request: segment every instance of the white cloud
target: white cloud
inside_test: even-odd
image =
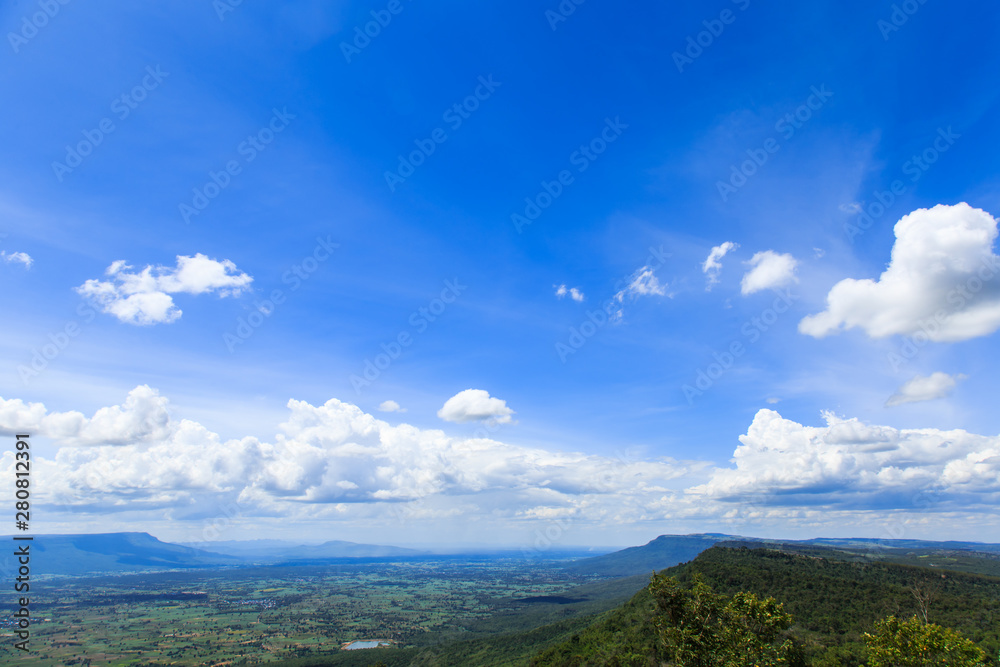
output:
[[[744,296],[766,289],[772,289],[782,287],[798,281],[795,272],[799,262],[790,254],[780,254],[770,250],[755,253],[748,264],[751,268],[742,278],[741,291]]]
[[[249,287],[253,277],[238,271],[236,265],[230,260],[217,261],[199,253],[194,256],[177,256],[177,267],[147,266],[139,273],[127,271],[131,268],[123,259],[113,262],[104,273],[112,279],[105,281],[91,279],[75,289],[78,293],[94,302],[105,312],[126,323],[143,325],[174,322],[183,312],[176,307],[170,295],[175,293],[200,294],[214,292],[221,297],[236,296]]]
[[[460,392],[446,401],[444,405],[437,413],[438,417],[446,421],[457,423],[490,419],[496,423],[510,423],[514,411],[507,407],[505,400],[491,397],[486,390],[468,389]]]
[[[663,296],[667,294],[666,290],[666,286],[661,284],[652,269],[648,267],[644,267],[635,274],[626,291],[633,295],[652,295]]]
[[[1000,258],[993,253],[992,246],[998,234],[997,221],[986,212],[963,203],[953,206],[939,205],[929,209],[919,209],[903,217],[895,226],[895,240],[889,265],[877,280],[844,279],[829,291],[826,311],[803,318],[798,331],[817,338],[859,326],[873,339],[899,334],[914,334],[921,330],[933,342],[953,342],[988,335],[1000,328],[1000,283],[994,279],[1000,266]]]
[[[623,305],[626,296],[632,297],[656,295],[657,296],[673,296],[667,294],[666,285],[661,284],[655,274],[653,269],[648,266],[644,266],[630,276],[628,285],[614,295],[614,299]],[[619,320],[623,317],[623,308],[619,307],[609,314],[612,321]]]
[[[862,204],[858,202],[851,202],[844,204],[840,204],[838,208],[843,212],[849,214],[856,214],[863,210]]]
[[[379,516],[387,520],[401,502],[420,501],[412,516],[506,516],[514,518],[585,512],[592,518],[632,515],[636,521],[669,502],[667,485],[695,468],[664,458],[638,460],[590,455],[511,445],[486,438],[456,439],[439,430],[423,430],[407,424],[393,426],[334,398],[319,406],[296,400],[288,401],[289,416],[272,443],[248,437],[226,441],[196,422],[170,418],[165,397],[143,385],[132,391],[123,405],[99,409],[90,419],[77,412],[49,412],[42,404],[0,399],[0,432],[30,431],[34,437],[52,438],[59,448],[54,458],[38,455],[32,461],[46,484],[37,491],[36,502],[106,518],[106,513],[157,510],[175,516],[196,507],[217,506],[225,498],[239,503],[243,515],[309,520],[331,516]],[[0,454],[0,470],[13,472],[13,452]]]
[[[614,294],[613,300],[618,302],[618,307],[610,303],[606,306],[610,321],[615,322],[621,321],[624,315],[624,305],[626,297],[633,299],[643,296],[667,296],[672,299],[674,294],[668,293],[668,285],[661,283],[655,274],[655,270],[650,265],[645,265],[627,277],[628,283],[625,288]]]
[[[0,258],[2,258],[8,263],[14,262],[23,264],[26,269],[30,269],[31,266],[34,260],[27,253],[19,252],[8,253],[5,251],[0,251]]]
[[[35,432],[58,439],[65,444],[79,446],[132,444],[160,440],[168,435],[170,418],[168,401],[146,385],[141,385],[131,391],[123,405],[101,408],[89,420],[80,412],[48,413],[42,403],[24,403],[19,399],[4,400],[0,397],[0,433]]]
[[[290,399],[287,418],[270,441],[251,436],[225,440],[195,421],[172,417],[166,398],[141,385],[119,406],[104,407],[89,418],[78,412],[50,412],[43,404],[0,398],[0,433],[31,432],[33,437],[51,439],[54,456],[39,450],[33,458],[33,472],[46,481],[33,496],[39,509],[70,532],[89,521],[95,526],[167,525],[193,536],[216,516],[226,516],[249,532],[263,525],[349,528],[372,525],[410,527],[415,540],[428,525],[443,529],[461,520],[488,520],[489,531],[510,540],[556,518],[571,518],[574,529],[596,526],[620,533],[626,526],[681,525],[690,530],[739,531],[749,523],[802,534],[854,526],[868,532],[882,530],[887,510],[913,510],[924,534],[974,519],[997,534],[1000,499],[1000,437],[931,429],[899,430],[828,416],[825,427],[807,427],[761,409],[734,454],[734,467],[711,468],[705,463],[619,453],[603,456],[508,444],[488,438],[461,438],[403,423],[393,426],[335,398],[319,406]],[[13,475],[13,451],[0,452],[0,474]]]
[[[707,274],[708,280],[706,287],[706,291],[710,291],[712,287],[719,282],[719,275],[722,269],[721,259],[729,252],[740,247],[736,243],[727,241],[718,246],[713,247],[702,266],[703,273]]]
[[[875,426],[825,413],[826,427],[808,427],[783,418],[772,409],[760,409],[732,458],[736,468],[717,469],[709,483],[689,489],[690,494],[733,502],[753,496],[766,505],[801,506],[825,506],[858,509],[925,509],[930,498],[938,511],[995,505],[1000,498],[1000,437],[975,435],[962,430],[913,429],[899,430],[884,426]]]
[[[947,396],[953,391],[959,381],[967,378],[961,374],[954,376],[941,372],[936,372],[928,377],[916,376],[907,382],[892,396],[886,401],[886,406],[890,407],[907,403],[933,400]]]
[[[585,295],[576,287],[569,288],[564,284],[556,286],[556,291],[555,293],[557,297],[562,298],[569,295],[573,301],[582,302],[585,300]]]
[[[392,400],[386,400],[380,404],[378,409],[383,412],[404,412],[407,410],[401,407],[396,401]]]

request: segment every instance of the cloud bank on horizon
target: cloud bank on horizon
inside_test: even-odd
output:
[[[50,412],[41,404],[0,398],[0,433],[29,432],[55,441],[56,456],[36,458],[37,473],[49,481],[37,491],[38,504],[69,518],[123,513],[185,522],[194,533],[204,515],[195,508],[236,502],[246,522],[280,516],[309,521],[401,520],[418,531],[422,521],[472,519],[485,513],[500,523],[541,522],[564,519],[601,526],[694,520],[738,528],[750,513],[766,529],[818,513],[859,520],[871,510],[921,513],[924,525],[953,521],[957,515],[993,522],[1000,514],[1000,438],[960,430],[898,429],[825,414],[825,426],[803,426],[770,409],[760,409],[733,453],[732,467],[703,460],[594,455],[513,445],[491,438],[464,438],[403,423],[394,426],[336,398],[318,406],[294,399],[287,401],[288,415],[271,443],[250,435],[228,442],[195,421],[172,418],[168,400],[145,384],[132,390],[123,404],[99,409],[89,418],[78,412]],[[470,389],[455,396],[475,419],[505,411],[484,393]],[[0,460],[3,470],[13,471],[14,455],[7,451]]]

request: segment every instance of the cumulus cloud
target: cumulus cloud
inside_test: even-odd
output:
[[[42,404],[0,399],[0,429],[6,434],[29,429],[35,437],[51,437],[59,448],[54,458],[39,456],[32,461],[46,484],[38,490],[37,503],[57,505],[68,511],[97,513],[160,510],[178,513],[231,498],[249,516],[360,516],[386,504],[419,502],[412,515],[436,516],[492,513],[523,519],[586,512],[592,518],[632,514],[634,521],[665,510],[674,494],[667,486],[695,468],[666,458],[640,460],[581,454],[512,445],[485,438],[453,438],[438,430],[423,430],[407,424],[393,426],[335,398],[319,406],[293,399],[288,402],[289,415],[272,443],[250,436],[226,441],[196,422],[170,417],[166,399],[147,386],[135,388],[122,405],[99,409],[90,419],[77,412],[50,412]],[[0,455],[0,470],[13,470],[13,452]]]
[[[55,438],[68,445],[125,445],[160,440],[168,435],[170,418],[168,400],[146,385],[141,385],[131,391],[122,405],[101,408],[89,419],[79,412],[48,413],[42,403],[24,403],[20,399],[0,400],[0,433],[11,434],[18,432],[38,433]]]
[[[954,376],[941,372],[936,372],[928,377],[916,376],[907,382],[893,395],[886,401],[886,406],[890,407],[908,403],[933,400],[947,396],[953,391],[959,381],[966,379],[966,376],[960,374]]]
[[[383,412],[405,412],[406,410],[399,405],[396,401],[392,400],[387,400],[382,402],[379,406],[379,410]]]
[[[889,265],[878,279],[845,279],[834,285],[827,296],[827,310],[803,319],[799,325],[799,332],[818,338],[860,326],[871,339],[921,331],[933,342],[953,342],[988,335],[1000,328],[1000,281],[994,280],[1000,267],[1000,258],[991,250],[998,233],[997,220],[984,211],[961,203],[953,206],[939,205],[929,209],[919,209],[903,217],[895,226],[895,239]]]
[[[193,532],[206,517],[227,516],[251,528],[269,522],[348,526],[400,520],[399,526],[489,517],[490,525],[515,531],[535,522],[571,517],[574,526],[678,525],[738,529],[742,524],[768,522],[787,531],[815,532],[817,526],[861,525],[889,509],[922,510],[921,518],[937,512],[941,527],[973,517],[983,525],[995,525],[1000,497],[1000,437],[931,429],[899,430],[826,415],[826,426],[808,427],[782,418],[776,411],[760,410],[735,451],[732,467],[712,468],[705,462],[680,462],[666,457],[640,457],[629,452],[600,455],[508,444],[489,438],[465,438],[406,424],[392,425],[334,398],[320,405],[288,400],[288,417],[270,440],[249,436],[225,440],[199,423],[172,416],[167,399],[149,387],[139,386],[120,405],[101,408],[88,418],[79,412],[53,412],[41,404],[0,398],[0,433],[32,432],[32,437],[51,439],[55,455],[35,452],[32,471],[47,482],[32,495],[47,516],[64,515],[69,526],[81,516],[107,521],[110,513],[119,513],[121,520],[187,522]],[[14,454],[8,449],[0,454],[0,473],[13,475]]]
[[[0,251],[0,258],[4,259],[7,263],[22,263],[26,269],[30,269],[34,260],[27,253],[21,252],[16,252],[8,253],[5,251]]]
[[[742,278],[741,291],[744,296],[766,289],[773,289],[786,286],[798,280],[795,273],[799,262],[790,254],[780,254],[770,250],[755,253],[748,264],[751,268]]]
[[[557,297],[562,298],[569,295],[572,300],[579,302],[583,302],[585,298],[584,294],[576,287],[567,288],[565,284],[557,285],[555,293]]]
[[[773,410],[761,409],[733,454],[734,468],[717,469],[708,483],[691,488],[689,494],[731,502],[751,497],[766,505],[791,506],[822,506],[857,509],[925,509],[930,498],[937,510],[995,505],[1000,498],[1000,437],[975,435],[962,430],[913,429],[899,430],[884,426],[875,426],[825,413],[826,426],[812,428],[783,418]]]
[[[474,421],[491,420],[496,423],[510,423],[514,411],[506,406],[506,401],[490,396],[487,391],[476,389],[467,389],[448,399],[444,405],[437,413],[438,417],[446,421],[458,423]]]
[[[238,271],[236,265],[230,260],[217,261],[199,253],[194,256],[177,256],[176,267],[148,266],[138,272],[131,272],[132,267],[123,260],[114,261],[105,272],[109,280],[90,279],[75,289],[78,293],[94,302],[105,312],[125,323],[143,325],[174,322],[183,314],[176,306],[170,294],[183,293],[195,295],[215,292],[221,297],[236,296],[248,288],[253,279],[248,275]]]
[[[706,291],[710,291],[712,287],[719,282],[719,275],[722,269],[721,259],[729,252],[739,247],[736,243],[727,241],[718,246],[713,247],[702,266],[703,273],[707,275],[708,281],[706,287]]]

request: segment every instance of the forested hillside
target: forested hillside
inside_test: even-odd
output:
[[[1000,646],[1000,578],[887,563],[856,563],[839,560],[840,554],[830,552],[827,557],[767,549],[731,548],[716,546],[704,552],[692,562],[666,570],[684,586],[690,586],[697,574],[717,592],[730,596],[742,591],[776,599],[793,618],[789,633],[809,665],[863,665],[868,656],[862,633],[872,631],[878,621],[890,616],[909,618],[915,615],[928,622],[955,629],[982,647],[995,665]],[[643,589],[625,605],[602,616],[596,623],[562,643],[540,653],[531,663],[535,667],[574,667],[588,665],[646,665],[649,659],[666,660],[654,622],[656,604],[648,589]]]

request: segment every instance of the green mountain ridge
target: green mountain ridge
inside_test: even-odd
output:
[[[690,562],[665,571],[689,586],[697,573],[717,592],[730,595],[743,591],[777,599],[794,618],[792,630],[810,665],[861,667],[866,656],[861,634],[872,629],[875,622],[890,615],[909,617],[922,612],[912,589],[916,587],[929,595],[928,621],[960,631],[995,657],[1000,651],[1000,578],[987,575],[938,570],[886,562],[852,562],[850,553],[815,546],[812,555],[758,545],[731,547],[720,545],[709,549]],[[593,665],[647,665],[648,661],[665,659],[653,625],[653,600],[646,587],[624,605],[597,617],[593,624],[559,644],[542,650],[530,662],[531,667],[587,667]]]

